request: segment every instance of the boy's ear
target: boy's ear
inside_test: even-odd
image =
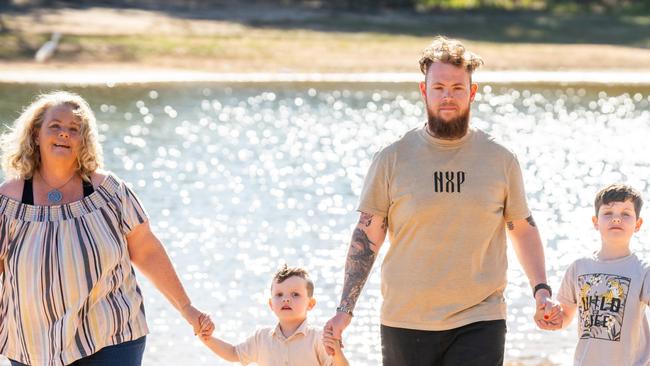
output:
[[[640,229],[643,222],[643,219],[640,217],[639,217],[636,222],[635,228],[635,232],[638,232]]]
[[[309,301],[307,309],[310,310],[316,305],[316,299],[313,297],[311,297]]]
[[[598,218],[596,216],[592,216],[592,222],[594,226],[595,229],[598,230]]]
[[[272,300],[273,299],[269,298],[268,303],[270,309],[273,310],[272,307]]]

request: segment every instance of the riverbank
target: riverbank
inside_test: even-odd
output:
[[[25,65],[0,68],[0,83],[87,85],[105,85],[163,83],[221,82],[232,83],[401,83],[415,83],[421,81],[422,75],[418,73],[264,73],[224,73],[170,69],[141,68],[133,65],[133,69],[123,67],[117,68],[113,65],[85,65],[79,68],[63,68],[55,70],[48,67]],[[604,70],[600,71],[480,71],[475,74],[474,80],[481,84],[526,84],[597,85],[627,85],[650,86],[650,73],[625,70],[615,71]]]
[[[253,5],[225,5],[214,9],[179,12],[95,7],[68,9],[33,9],[3,12],[0,25],[0,68],[4,72],[42,75],[77,72],[102,74],[109,70],[135,74],[206,72],[221,74],[376,74],[380,73],[417,74],[419,53],[435,34],[447,34],[465,40],[467,46],[485,58],[485,71],[617,72],[624,71],[640,75],[650,72],[650,39],[643,31],[650,23],[650,16],[560,15],[527,13],[505,14],[458,13],[436,14],[385,13],[368,15],[358,14],[333,14],[322,10],[258,4]],[[33,61],[34,52],[55,32],[61,32],[62,39],[53,58],[43,65]]]

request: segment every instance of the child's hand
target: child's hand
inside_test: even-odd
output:
[[[323,328],[323,345],[324,345],[328,355],[333,356],[334,356],[334,349],[329,346],[325,341],[326,338],[336,339],[334,337],[334,329],[332,326],[328,326],[326,325],[324,330]],[[338,342],[339,346],[339,349],[343,348],[343,340],[339,338]]]
[[[552,330],[560,329],[562,326],[563,317],[561,304],[555,302],[551,310],[550,314],[544,318],[547,323],[553,328]]]
[[[200,338],[205,339],[211,336],[215,328],[215,326],[211,319],[209,315],[205,313],[201,313],[200,317],[199,315],[199,320],[200,328],[197,334]]]
[[[557,303],[558,302],[553,301],[553,305],[548,313],[545,313],[542,319],[537,322],[540,328],[546,330],[556,330],[562,328],[563,316],[561,304]]]
[[[329,336],[324,335],[322,340],[325,347],[330,349],[334,351],[333,352],[332,356],[335,356],[341,353],[341,348],[343,348],[342,340],[333,338]]]
[[[342,340],[334,338],[333,333],[333,329],[331,326],[329,327],[326,326],[323,333],[323,339],[322,337],[323,344],[328,352],[329,355],[333,356],[343,348],[344,348]]]
[[[193,329],[194,335],[203,335],[201,334],[211,335],[214,329],[214,325],[210,319],[209,315],[199,310],[191,304],[186,304],[180,311],[181,314],[192,327]]]

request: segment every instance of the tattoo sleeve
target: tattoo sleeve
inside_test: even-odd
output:
[[[373,215],[362,213],[358,224],[353,233],[345,265],[345,276],[342,296],[340,305],[353,309],[355,306],[364,285],[370,273],[376,257],[376,253],[379,243],[374,243],[369,239],[366,231],[370,226],[375,218]],[[381,229],[385,233],[387,229],[387,220],[385,217],[381,224]]]

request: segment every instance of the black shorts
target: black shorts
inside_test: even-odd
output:
[[[383,366],[502,366],[504,362],[504,350],[506,330],[506,320],[495,320],[472,323],[458,328],[441,331],[427,331],[388,327],[381,324],[381,337],[383,361]]]

